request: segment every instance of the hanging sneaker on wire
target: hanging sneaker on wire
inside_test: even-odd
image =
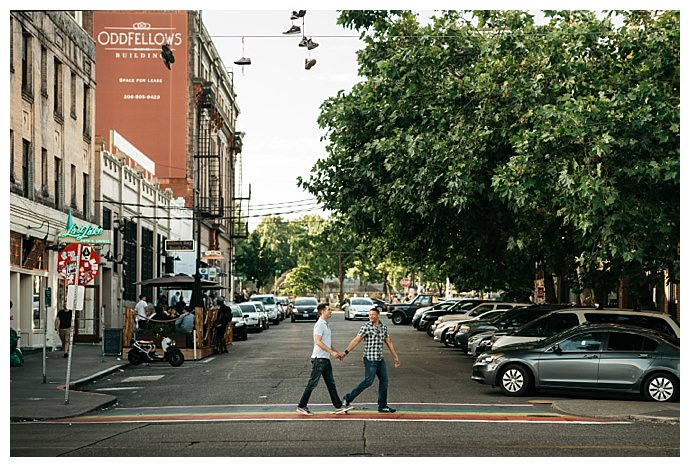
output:
[[[305,68],[306,70],[310,70],[316,63],[316,60],[314,59],[306,59],[305,57]]]
[[[290,19],[293,20],[299,19],[298,18],[298,12],[296,11],[292,11],[291,16],[290,14]]]
[[[311,38],[310,37],[307,41],[306,46],[308,49],[309,50],[311,50],[319,46],[319,44],[314,42],[313,42]]]
[[[302,40],[299,42],[298,46],[301,47],[308,47],[311,39],[308,40],[307,38],[303,36]]]
[[[299,26],[293,25],[286,31],[282,33],[287,35],[291,34],[297,34],[301,32],[301,28]]]
[[[249,65],[251,64],[251,60],[250,58],[242,57],[239,59],[234,61],[235,64],[240,65]]]

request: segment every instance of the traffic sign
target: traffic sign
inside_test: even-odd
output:
[[[89,285],[99,273],[99,269],[100,257],[96,250],[90,245],[85,244],[71,243],[61,250],[58,255],[58,259],[57,272],[67,280],[69,285]],[[75,284],[75,278],[78,282]]]
[[[400,281],[400,285],[403,287],[409,287],[411,283],[411,282],[410,278],[402,278]]]

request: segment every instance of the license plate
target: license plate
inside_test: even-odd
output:
[[[308,317],[310,315],[308,313],[304,313],[303,315],[304,317]]]

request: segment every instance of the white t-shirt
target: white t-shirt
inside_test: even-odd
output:
[[[141,320],[145,320],[147,317],[146,311],[147,303],[142,299],[135,305],[136,317],[137,321]]]
[[[313,333],[314,336],[321,336],[321,340],[327,347],[331,348],[331,331],[326,320],[320,319],[315,323]],[[330,353],[324,350],[315,344],[314,343],[314,347],[311,358],[330,358]]]

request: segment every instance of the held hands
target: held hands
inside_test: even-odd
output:
[[[394,358],[394,366],[395,368],[399,368],[400,366],[400,360],[398,358]]]

